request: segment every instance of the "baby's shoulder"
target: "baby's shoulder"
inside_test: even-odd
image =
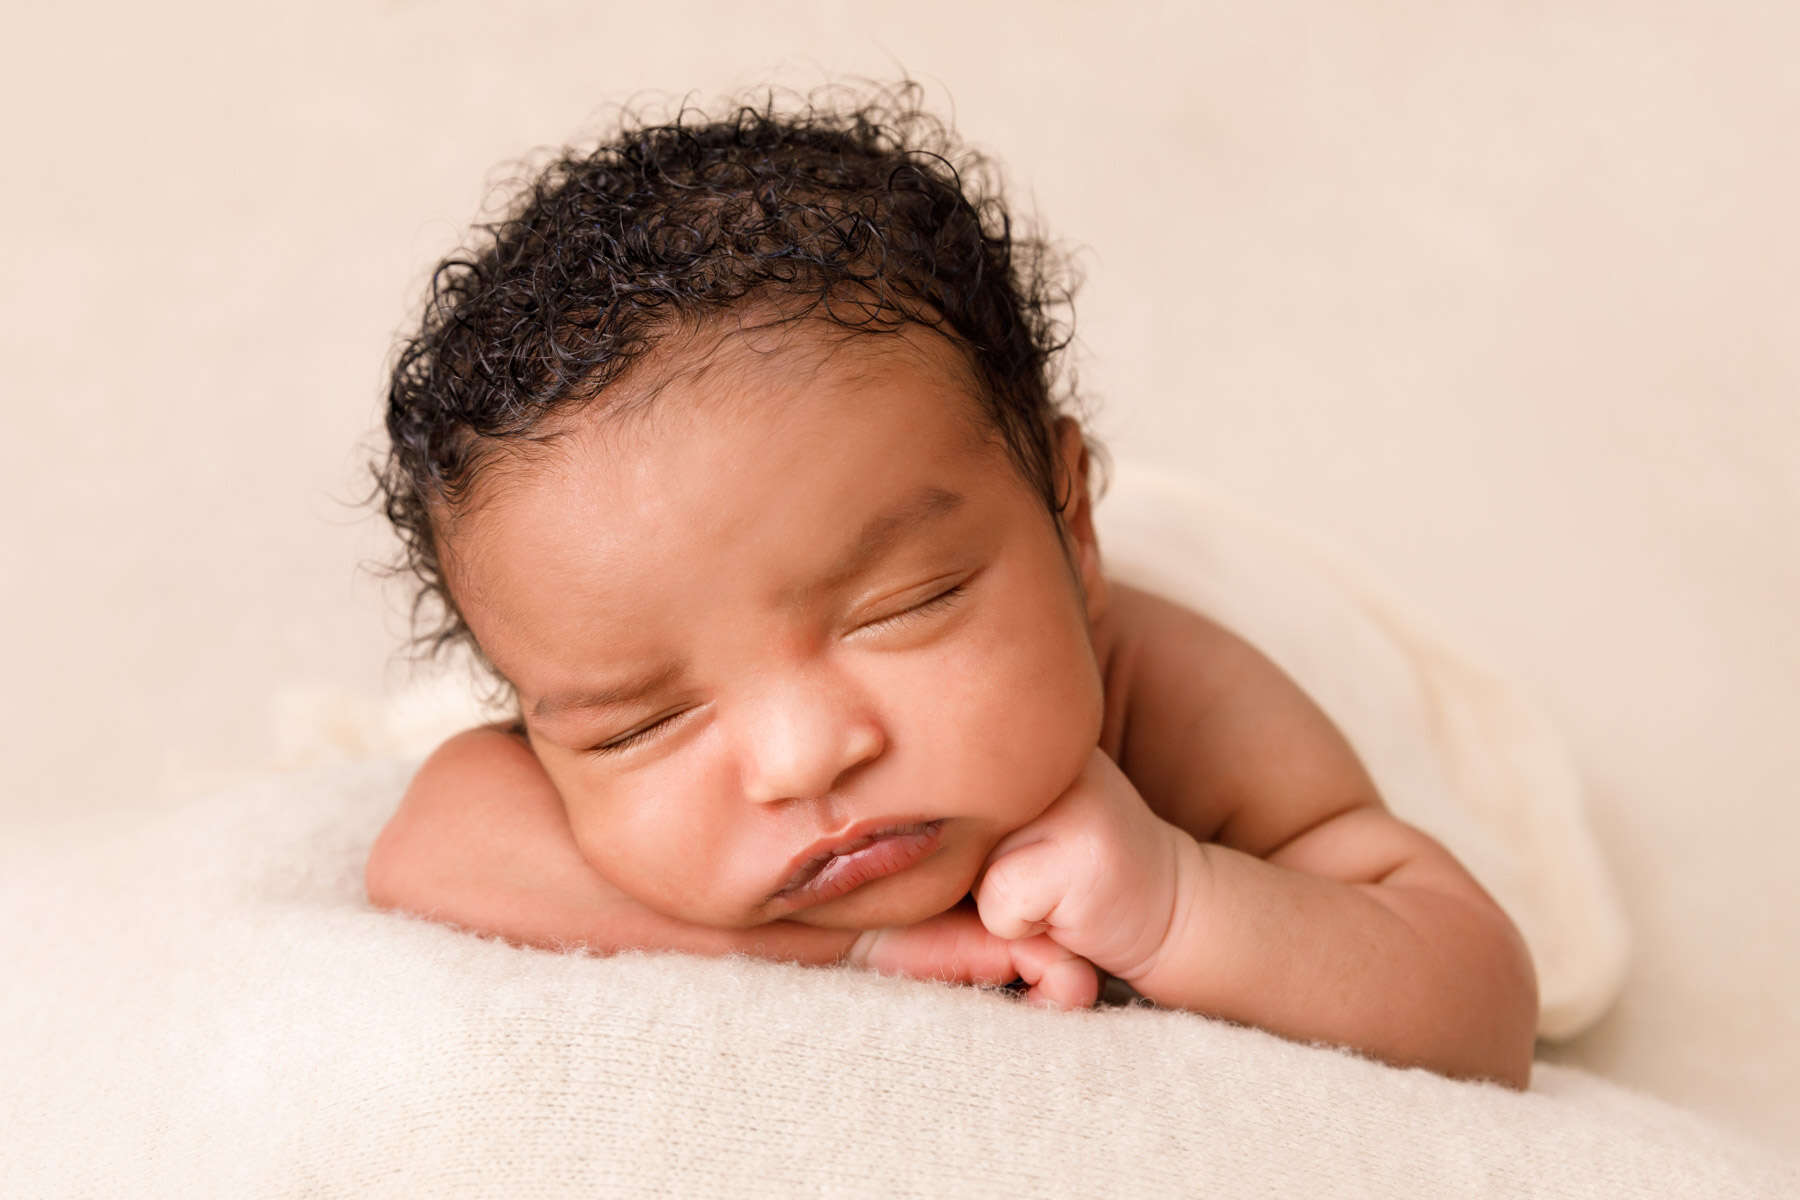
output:
[[[1096,627],[1096,650],[1105,672],[1109,702],[1124,703],[1134,697],[1173,686],[1189,699],[1225,686],[1233,672],[1242,670],[1257,653],[1240,637],[1212,618],[1155,592],[1109,580],[1107,606]]]
[[[1095,626],[1095,645],[1104,679],[1106,717],[1101,746],[1130,773],[1125,758],[1130,735],[1139,718],[1148,717],[1158,726],[1168,725],[1171,719],[1186,719],[1216,701],[1234,672],[1242,670],[1245,652],[1254,653],[1242,639],[1211,618],[1154,592],[1109,579],[1106,608]]]
[[[1107,715],[1101,744],[1155,811],[1203,838],[1210,838],[1235,816],[1243,825],[1246,810],[1261,810],[1274,825],[1285,824],[1289,810],[1315,794],[1339,796],[1371,788],[1355,754],[1323,712],[1273,661],[1219,622],[1158,594],[1114,583],[1096,630],[1096,649],[1104,670]]]

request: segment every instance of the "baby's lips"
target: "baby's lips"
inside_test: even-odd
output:
[[[840,897],[871,881],[904,871],[933,854],[939,846],[943,819],[894,823],[838,840],[837,844],[822,850],[815,846],[798,859],[787,881],[770,899],[816,904]]]

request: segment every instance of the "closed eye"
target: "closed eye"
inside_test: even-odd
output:
[[[896,627],[930,613],[952,606],[965,592],[966,580],[947,589],[918,604],[887,617],[881,618],[859,627],[859,631],[881,630]]]
[[[598,755],[617,753],[661,734],[680,718],[693,710],[682,709],[591,748],[588,753]]]
[[[881,631],[897,627],[954,605],[966,592],[967,580],[942,591],[919,603],[899,612],[861,626],[858,631]],[[690,708],[678,710],[654,721],[591,748],[588,753],[595,755],[605,755],[618,753],[666,733],[678,720],[694,710]]]

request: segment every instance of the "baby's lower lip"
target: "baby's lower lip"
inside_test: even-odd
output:
[[[937,819],[876,836],[870,843],[852,852],[832,857],[811,877],[778,893],[778,898],[805,905],[818,904],[840,897],[874,880],[904,871],[928,857],[938,848],[943,820]]]

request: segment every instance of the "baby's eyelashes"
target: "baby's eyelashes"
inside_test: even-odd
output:
[[[879,631],[896,627],[953,605],[964,593],[966,583],[958,583],[933,595],[929,599],[893,614],[867,623],[857,628],[855,633]]]
[[[849,632],[854,635],[879,635],[900,630],[950,610],[967,596],[972,576],[965,576],[949,586],[938,587],[921,600],[898,611],[857,626]],[[667,735],[706,704],[690,704],[669,711],[627,731],[585,747],[581,752],[589,756],[601,757],[619,754]]]
[[[635,746],[666,732],[683,717],[696,709],[686,708],[670,713],[642,726],[590,748],[587,753],[597,755],[614,754]]]

